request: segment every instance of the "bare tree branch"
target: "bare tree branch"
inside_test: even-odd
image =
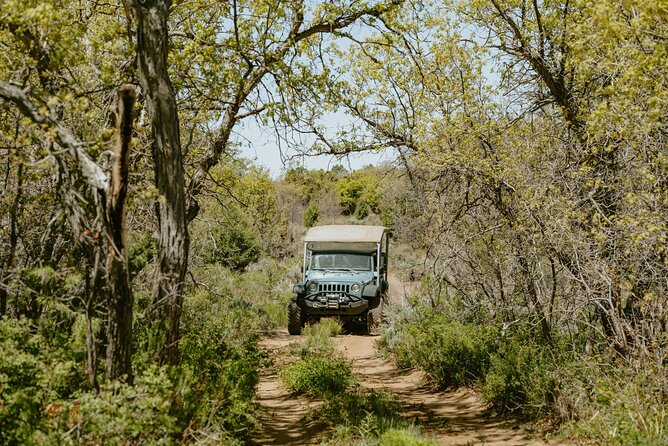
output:
[[[43,113],[38,106],[31,101],[23,90],[8,84],[0,81],[0,96],[7,101],[14,103],[23,114],[37,124],[53,132],[56,140],[60,146],[66,149],[73,161],[77,164],[82,175],[88,184],[93,188],[106,194],[108,190],[108,179],[102,168],[95,163],[86,153],[82,148],[82,143],[74,136],[70,130],[55,120]],[[57,157],[57,153],[52,154]]]

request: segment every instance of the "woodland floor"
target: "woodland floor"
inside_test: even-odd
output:
[[[555,445],[559,443],[546,442],[527,432],[515,420],[493,417],[487,414],[484,402],[476,392],[470,389],[461,389],[443,392],[435,390],[428,385],[421,370],[401,370],[378,352],[376,344],[379,338],[345,330],[343,334],[334,338],[337,348],[350,360],[362,386],[392,392],[410,408],[403,416],[421,425],[426,433],[443,445],[499,445],[516,446]],[[253,443],[257,445],[305,445],[318,444],[328,437],[325,427],[315,422],[308,422],[305,417],[321,403],[305,397],[290,395],[281,384],[277,374],[278,369],[289,360],[290,345],[300,340],[299,336],[290,336],[286,330],[273,333],[265,337],[261,344],[273,361],[273,365],[262,372],[258,389],[258,400],[261,410],[261,429],[255,436]],[[395,279],[390,282],[393,292],[389,299],[392,305],[400,304],[403,297],[399,291],[403,290],[402,284]]]

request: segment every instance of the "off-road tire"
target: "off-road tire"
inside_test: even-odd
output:
[[[301,335],[303,323],[303,319],[302,308],[295,302],[293,301],[288,304],[288,331],[290,335]]]
[[[369,335],[380,335],[380,326],[382,315],[383,303],[383,299],[379,297],[372,298],[369,303],[369,308],[367,312],[367,331]]]

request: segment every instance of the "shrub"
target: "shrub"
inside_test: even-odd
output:
[[[245,333],[254,333],[261,330],[270,330],[287,325],[286,305],[293,297],[291,290],[292,285],[289,266],[264,258],[243,274],[233,273],[222,265],[207,265],[195,268],[193,274],[197,281],[206,281],[206,286],[189,291],[184,303],[184,324],[190,325],[198,321],[206,321],[211,314],[215,314],[217,319],[226,319],[225,325],[230,332]]]
[[[351,366],[347,361],[341,358],[323,357],[313,355],[309,355],[304,358],[289,364],[280,372],[280,377],[289,391],[299,394],[303,393],[315,396],[323,396],[335,394],[346,390],[352,383],[353,379]]]
[[[317,223],[320,216],[320,212],[316,203],[312,201],[305,210],[303,220],[303,224],[307,229],[313,226]]]
[[[330,396],[316,412],[314,418],[334,428],[334,435],[326,444],[330,446],[348,445],[371,446],[401,446],[406,445],[431,446],[436,444],[425,438],[416,427],[410,424],[399,415],[404,408],[394,394],[358,388],[354,391]]]
[[[338,319],[330,318],[321,318],[317,324],[310,325],[304,328],[304,335],[308,337],[334,337],[340,334],[342,329],[341,323]]]
[[[317,324],[309,325],[304,328],[303,335],[304,340],[300,346],[300,353],[303,358],[309,354],[328,355],[333,354],[335,350],[335,345],[331,338],[341,333],[341,326],[338,320],[327,318],[322,318]]]
[[[69,359],[62,358],[58,351],[50,349],[46,341],[26,319],[15,320],[9,319],[0,319],[0,444],[27,444],[49,442],[44,439],[53,434],[54,426],[47,422],[46,415],[51,408],[59,406],[58,400],[68,396],[76,387],[81,378],[78,374],[78,365]]]
[[[45,403],[44,389],[41,382],[46,365],[39,353],[36,336],[31,335],[26,320],[19,321],[1,320],[0,326],[0,444],[21,444],[28,443],[34,430],[43,429],[42,409]]]
[[[183,428],[176,416],[172,414],[172,407],[178,396],[186,392],[195,383],[192,378],[182,381],[171,379],[166,368],[150,368],[136,378],[134,385],[116,381],[102,385],[98,394],[90,393],[82,393],[75,399],[67,402],[57,410],[51,411],[54,418],[60,415],[60,421],[65,432],[62,441],[70,443],[99,444],[175,444]]]
[[[379,213],[379,199],[378,180],[367,174],[357,172],[347,176],[338,180],[337,185],[339,196],[339,202],[344,215],[354,215],[358,219],[362,219],[368,216],[370,212]]]
[[[357,388],[353,391],[331,395],[316,413],[318,419],[333,427],[338,426],[349,426],[355,428],[357,432],[365,435],[371,433],[379,434],[384,431],[383,426],[396,425],[401,420],[397,414],[403,408],[395,395],[387,392]],[[369,414],[374,416],[374,423],[369,424]]]
[[[399,365],[405,367],[419,366],[423,368],[431,380],[443,388],[454,387],[473,383],[485,376],[490,364],[490,355],[496,347],[495,342],[498,330],[490,326],[478,327],[451,321],[440,315],[433,314],[426,317],[420,317],[396,326],[393,332],[386,333],[381,343],[394,354]]]
[[[436,442],[423,436],[420,432],[414,429],[405,428],[401,429],[393,428],[383,433],[379,439],[378,446],[437,446]]]
[[[252,227],[243,213],[239,211],[230,211],[232,215],[208,229],[208,240],[201,246],[194,246],[195,250],[199,248],[205,255],[205,259],[209,262],[221,264],[235,271],[240,271],[244,269],[250,264],[258,260],[261,252],[261,243],[259,235],[256,230]]]
[[[266,361],[257,348],[257,332],[260,316],[256,309],[243,301],[217,299],[206,292],[189,295],[183,310],[184,333],[180,344],[181,360],[183,366],[193,375],[199,377],[195,388],[198,405],[195,411],[188,416],[192,418],[192,429],[212,428],[219,433],[233,433],[234,437],[244,438],[255,426],[257,409],[254,401],[255,389],[259,379],[259,370]]]
[[[498,350],[492,354],[489,371],[484,378],[483,395],[493,408],[501,412],[517,412],[530,417],[537,417],[553,411],[557,384],[553,372],[555,368],[555,360],[549,350],[542,346],[521,337],[515,338],[509,337],[501,340]]]
[[[594,444],[617,445],[668,445],[668,380],[663,367],[651,362],[641,362],[623,367],[614,367],[588,359],[570,365],[560,389],[560,399],[571,402],[569,414],[573,419],[564,429],[572,436]]]

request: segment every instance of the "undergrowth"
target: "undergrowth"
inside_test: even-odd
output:
[[[417,427],[405,420],[400,414],[405,408],[393,393],[364,389],[358,385],[352,371],[350,362],[337,353],[332,338],[340,333],[341,327],[338,321],[323,318],[319,323],[306,327],[302,342],[294,349],[300,358],[281,369],[279,374],[285,386],[294,393],[302,393],[323,399],[323,404],[307,417],[332,429],[332,436],[325,444],[331,446],[353,445],[362,446],[430,446],[436,444],[424,436]]]
[[[586,356],[573,350],[576,341],[554,334],[551,346],[530,335],[532,330],[520,323],[501,329],[483,321],[460,322],[452,305],[440,314],[429,308],[416,305],[403,308],[394,318],[381,339],[381,347],[403,367],[421,367],[431,381],[442,388],[473,386],[479,388],[490,409],[498,413],[510,413],[528,420],[544,419],[552,426],[564,426],[560,431],[572,441],[595,444],[636,445],[668,445],[668,380],[664,366],[651,361],[623,362],[613,352],[605,351],[596,356]]]
[[[267,361],[257,346],[259,332],[285,325],[285,305],[290,296],[286,283],[289,267],[265,259],[250,272],[238,274],[216,265],[204,265],[193,269],[194,283],[188,283],[181,320],[180,363],[176,366],[158,368],[147,354],[148,335],[146,331],[150,291],[136,290],[135,328],[134,381],[130,383],[120,380],[109,382],[105,380],[99,362],[97,372],[99,391],[84,376],[86,325],[83,315],[53,299],[43,301],[39,320],[0,318],[0,445],[27,444],[165,444],[243,444],[258,424],[255,394],[260,369]],[[94,323],[91,328],[97,336],[104,327]],[[206,285],[198,281],[197,277],[206,277]]]

